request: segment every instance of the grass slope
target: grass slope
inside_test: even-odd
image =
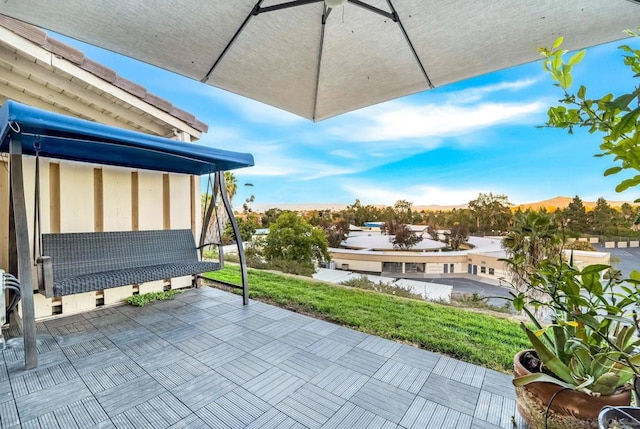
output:
[[[437,304],[401,298],[377,293],[250,269],[248,273],[250,297],[256,299],[266,299],[278,305],[298,311],[321,315],[326,319],[361,331],[397,341],[411,343],[425,349],[446,354],[462,360],[504,372],[511,372],[513,355],[518,351],[529,347],[524,334],[516,322],[508,319]],[[207,274],[207,277],[240,284],[240,274],[238,266],[228,266],[223,270]]]

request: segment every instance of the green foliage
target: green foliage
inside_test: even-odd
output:
[[[596,249],[587,241],[580,241],[576,240],[576,241],[569,242],[564,245],[564,248],[567,250],[591,251],[596,251]]]
[[[512,204],[508,201],[507,195],[488,193],[480,193],[477,198],[469,202],[468,206],[475,221],[474,231],[484,234],[500,234],[507,229],[510,220],[512,216],[509,208]]]
[[[587,87],[580,86],[577,91],[571,92],[573,67],[579,63],[585,55],[585,51],[578,52],[565,61],[563,56],[568,52],[560,49],[563,38],[559,38],[551,49],[538,48],[544,58],[543,67],[564,92],[564,97],[558,106],[553,106],[549,109],[547,126],[569,130],[572,134],[575,127],[585,128],[591,133],[598,133],[602,134],[601,152],[596,156],[611,156],[618,165],[605,171],[604,175],[613,175],[624,171],[637,173],[632,177],[624,179],[616,186],[616,191],[621,192],[640,184],[640,158],[640,87],[633,88],[630,92],[617,95],[610,93],[598,98],[587,98]],[[640,51],[624,45],[619,48],[623,53],[623,59],[635,78],[639,78]]]
[[[394,284],[388,284],[381,281],[377,282],[378,283],[371,281],[366,275],[362,275],[358,278],[352,279],[339,283],[342,285],[355,288],[375,291],[381,293],[407,298],[423,300],[421,295],[412,293],[410,289]]]
[[[462,225],[456,222],[449,231],[444,234],[446,238],[448,246],[450,247],[450,249],[455,251],[460,249],[461,245],[467,242],[469,237],[469,231],[467,225]]]
[[[639,344],[633,311],[640,297],[635,285],[624,284],[618,275],[610,275],[610,267],[605,265],[592,265],[579,270],[568,263],[543,260],[527,279],[527,292],[512,293],[514,309],[524,311],[530,318],[532,325],[521,325],[546,370],[556,377],[557,384],[587,393],[609,395],[632,379],[640,362]],[[544,323],[545,319],[536,316],[532,310],[542,307],[550,311],[551,324]],[[513,380],[518,385],[541,380],[539,375]],[[525,293],[535,291],[536,300],[527,300]]]
[[[127,303],[134,306],[142,307],[154,301],[161,300],[171,300],[177,294],[182,292],[178,290],[167,290],[169,291],[156,292],[152,292],[144,294],[133,295],[126,298],[125,301]]]
[[[393,236],[388,239],[393,245],[394,248],[402,250],[408,250],[410,249],[423,240],[423,237],[412,230],[407,225],[403,224],[396,224],[394,228]]]
[[[322,229],[311,226],[305,219],[290,211],[285,211],[280,215],[276,221],[271,227],[264,246],[264,256],[267,261],[294,261],[313,270],[314,262],[329,261],[331,257],[329,256],[327,239]]]
[[[417,345],[425,349],[447,354],[455,358],[504,372],[511,372],[513,355],[527,345],[526,337],[514,321],[494,316],[422,301],[405,299],[380,293],[296,278],[253,270],[249,270],[250,296],[254,299],[263,299],[297,311],[318,315],[328,320],[357,330],[393,340]],[[239,268],[230,266],[220,271],[208,273],[208,277],[236,283],[240,281]]]

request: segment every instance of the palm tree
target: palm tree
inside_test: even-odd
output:
[[[535,295],[527,287],[527,279],[537,268],[542,261],[560,262],[563,242],[562,237],[559,233],[559,228],[553,216],[547,214],[530,211],[526,213],[518,213],[513,227],[502,241],[502,246],[507,254],[507,271],[511,276],[510,283],[517,291],[524,292],[529,300],[539,300],[543,298]]]

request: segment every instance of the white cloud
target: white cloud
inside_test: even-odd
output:
[[[538,101],[526,103],[484,103],[473,106],[461,106],[453,104],[438,105],[430,104],[416,106],[400,102],[391,102],[358,111],[348,116],[349,121],[344,121],[342,126],[335,126],[328,131],[347,140],[356,141],[382,141],[436,137],[452,137],[464,135],[474,131],[489,128],[498,124],[528,122],[532,116],[543,111],[547,105]]]
[[[344,190],[352,195],[354,199],[358,198],[365,204],[381,204],[388,205],[402,199],[412,202],[415,206],[428,205],[458,205],[465,204],[477,197],[480,192],[488,192],[485,190],[476,188],[456,189],[445,188],[433,186],[419,185],[403,188],[399,187],[385,188],[383,183],[371,183],[367,184],[363,183],[353,183],[342,186]]]
[[[497,83],[478,87],[474,87],[448,94],[448,101],[455,103],[466,104],[478,101],[485,97],[487,95],[497,92],[506,90],[509,91],[515,91],[529,87],[538,82],[540,78],[531,78],[514,81]]]
[[[352,159],[357,159],[361,156],[356,153],[349,151],[341,149],[337,149],[329,152],[329,154],[338,157]]]

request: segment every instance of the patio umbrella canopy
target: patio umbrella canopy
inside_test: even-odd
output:
[[[46,111],[7,100],[0,109],[0,152],[9,152],[9,137],[20,139],[22,154],[35,155],[38,146],[40,156],[51,158],[168,172],[201,175],[214,172],[246,167],[254,165],[253,155],[220,150],[200,145],[187,143],[105,125],[85,120]]]
[[[349,0],[341,7],[331,9],[326,5],[345,1],[301,0],[287,2],[282,0],[185,0],[177,2],[116,0],[67,0],[60,2],[45,0],[5,0],[0,3],[0,13],[120,53],[317,121],[380,102],[538,59],[537,47],[551,45],[558,36],[564,36],[566,49],[572,50],[625,38],[624,29],[636,29],[640,22],[640,4],[631,0],[492,0]]]

